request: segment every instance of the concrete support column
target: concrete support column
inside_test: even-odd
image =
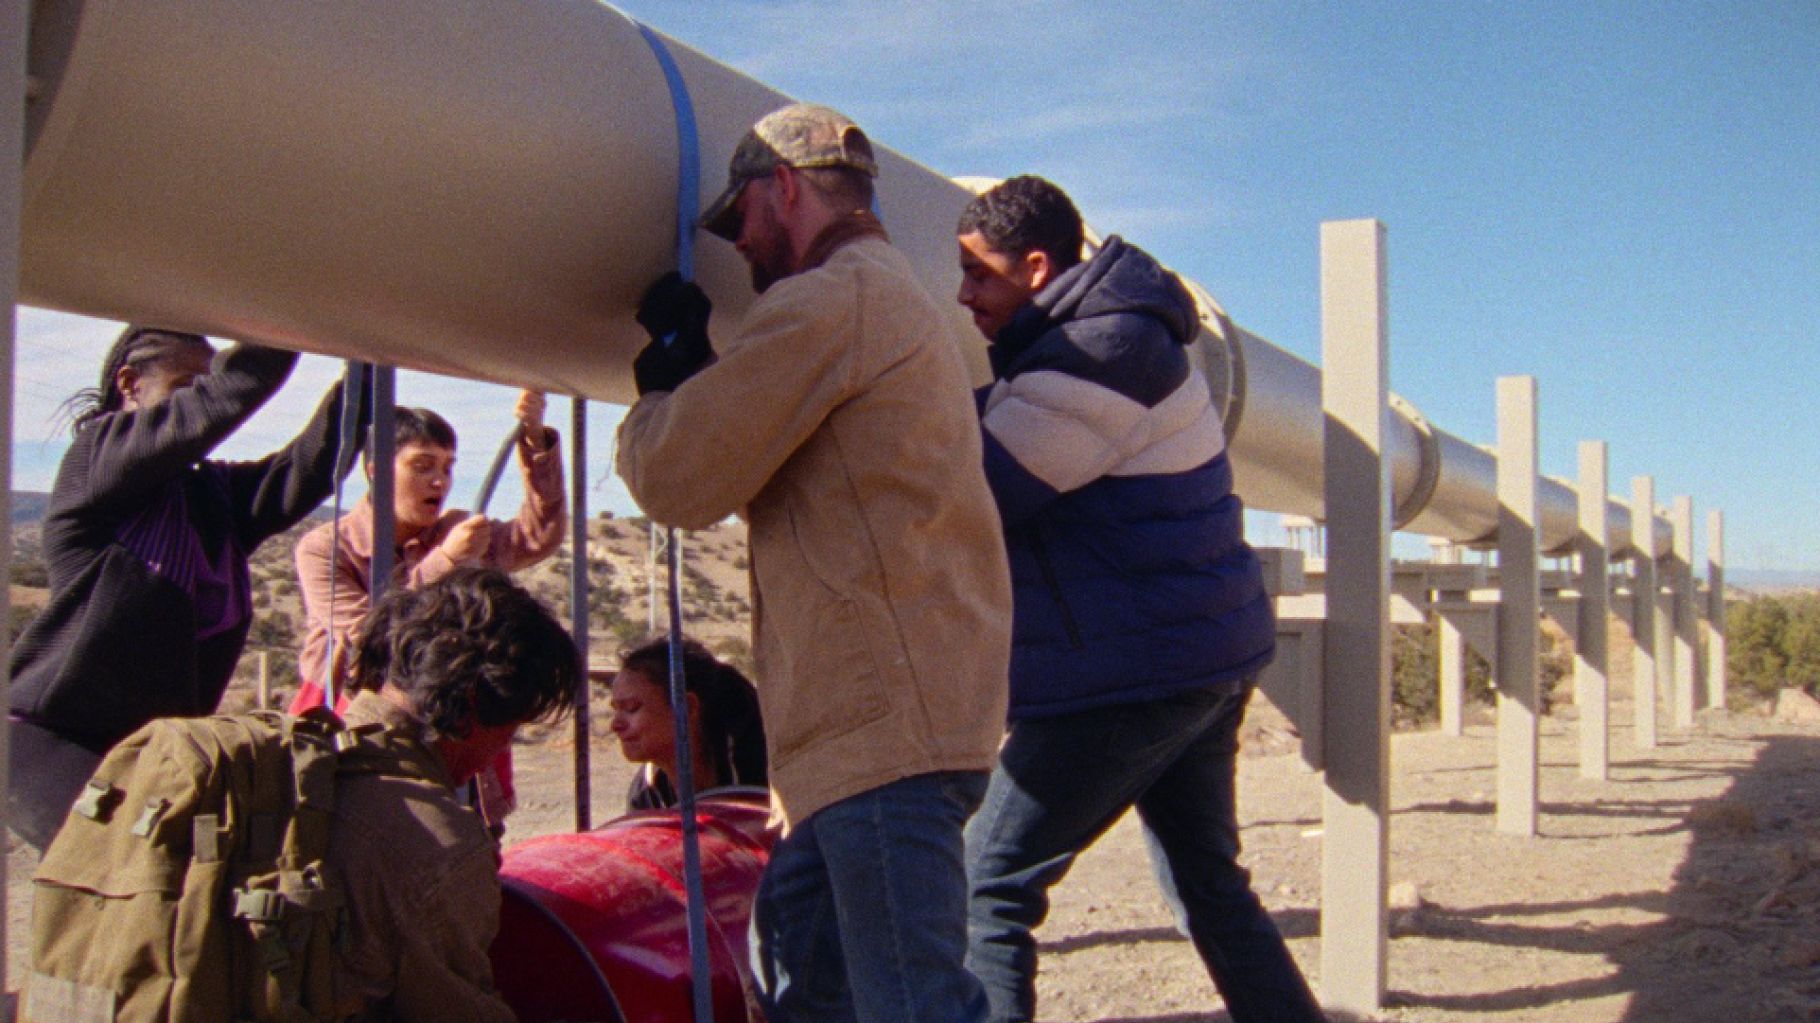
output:
[[[1672,575],[1668,581],[1672,611],[1674,662],[1674,722],[1677,729],[1692,729],[1698,702],[1698,621],[1695,613],[1692,562],[1693,507],[1691,497],[1682,494],[1674,499],[1671,510],[1671,520],[1673,531]]]
[[[1388,387],[1385,233],[1378,220],[1324,222],[1321,232],[1325,508],[1327,520],[1325,683],[1325,752],[1321,988],[1327,1004],[1364,1015],[1379,1011],[1386,983],[1390,701],[1389,696],[1390,636],[1389,543],[1392,525],[1389,465],[1384,455]]]
[[[1656,711],[1658,671],[1656,652],[1658,607],[1654,549],[1654,486],[1653,477],[1639,476],[1632,479],[1631,537],[1637,553],[1633,560],[1632,630],[1634,642],[1632,678],[1633,690],[1635,741],[1638,750],[1656,749],[1658,735]]]
[[[1435,615],[1438,648],[1440,727],[1443,734],[1456,737],[1463,735],[1465,696],[1467,646],[1463,632],[1453,618],[1443,612]],[[1465,593],[1443,593],[1438,595],[1438,602],[1463,603],[1469,598]]]
[[[1707,652],[1707,707],[1712,708],[1725,708],[1727,697],[1727,663],[1726,614],[1724,570],[1723,512],[1716,509],[1709,512],[1708,525],[1706,578],[1708,582],[1706,615],[1709,628]]]
[[[0,103],[0,302],[6,313],[0,321],[0,559],[0,563],[12,565],[12,459],[15,383],[16,306],[20,271],[20,240],[28,7],[28,0],[0,0],[0,96],[6,99]],[[7,976],[8,948],[5,857],[0,857],[0,978]],[[0,715],[0,794],[9,790],[10,740],[6,715]],[[9,629],[0,628],[0,699],[8,696],[10,655]],[[10,622],[10,594],[7,587],[0,587],[0,623]],[[0,800],[0,838],[5,836],[5,800]],[[12,1005],[0,1009],[10,1019]]]
[[[1538,670],[1540,613],[1538,512],[1537,389],[1534,376],[1510,376],[1497,380],[1498,432],[1497,486],[1499,499],[1498,541],[1500,597],[1495,666],[1497,693],[1497,829],[1504,834],[1533,836],[1537,829],[1538,721],[1540,702]]]
[[[1609,772],[1609,693],[1608,664],[1609,614],[1609,526],[1607,518],[1608,446],[1602,441],[1583,441],[1579,447],[1578,531],[1577,544],[1580,560],[1578,633],[1576,639],[1576,700],[1579,711],[1581,777],[1605,781]]]

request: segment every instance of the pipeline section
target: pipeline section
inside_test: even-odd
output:
[[[665,74],[633,21],[607,5],[583,2],[521,4],[394,0],[386,5],[292,3],[285,0],[40,0],[32,5],[20,294],[24,303],[620,403],[633,399],[630,360],[646,340],[630,315],[645,285],[675,264],[678,146]],[[1253,508],[1323,517],[1320,376],[1315,367],[1234,324],[1198,287],[1203,311],[1196,358],[1226,412],[1238,490]],[[1494,457],[1397,405],[1388,454],[1402,529],[1462,543],[1493,544],[1497,520]],[[952,298],[959,284],[952,231],[969,189],[880,145],[880,217],[945,312],[954,338],[979,380],[986,378],[985,346]],[[788,97],[666,37],[698,117],[705,202],[718,190],[732,148],[752,122]],[[710,240],[697,253],[697,279],[715,300],[715,330],[726,332],[752,299],[745,265],[731,246]],[[1571,546],[1577,518],[1572,487],[1546,478],[1540,491],[1542,549],[1556,553]],[[1632,547],[1629,506],[1613,499],[1607,510],[1616,557]],[[1654,554],[1669,550],[1668,522],[1652,514]]]

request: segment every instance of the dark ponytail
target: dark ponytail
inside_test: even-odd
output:
[[[79,390],[62,404],[59,415],[70,418],[72,433],[101,415],[122,409],[123,397],[117,386],[118,371],[128,366],[141,367],[156,364],[185,346],[209,344],[202,335],[129,324],[110,348],[104,361],[98,386]]]
[[[755,686],[736,668],[717,659],[700,642],[685,640],[683,646],[683,667],[686,690],[697,697],[700,711],[702,738],[714,770],[723,784],[768,786],[768,771],[762,720]],[[622,670],[631,670],[668,692],[669,683],[668,637],[659,637],[621,654]]]

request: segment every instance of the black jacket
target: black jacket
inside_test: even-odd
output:
[[[211,635],[199,638],[198,612],[189,592],[130,551],[121,538],[149,510],[178,500],[203,554],[248,593],[247,557],[261,542],[297,523],[331,494],[341,415],[340,386],[330,392],[305,430],[286,447],[252,463],[205,461],[203,457],[247,420],[285,382],[297,359],[294,353],[239,344],[218,355],[210,373],[150,410],[106,413],[80,426],[54,483],[42,537],[52,596],[17,642],[11,660],[11,713],[99,753],[156,717],[205,715],[214,712],[240,655],[251,620],[250,612]],[[363,442],[365,408],[350,445]]]

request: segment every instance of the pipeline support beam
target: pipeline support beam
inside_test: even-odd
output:
[[[1497,380],[1499,525],[1498,538],[1500,599],[1495,670],[1497,689],[1497,830],[1510,835],[1534,836],[1537,826],[1539,680],[1537,670],[1541,595],[1539,585],[1537,537],[1537,388],[1534,376],[1513,376]]]
[[[1367,1015],[1380,1010],[1387,979],[1387,890],[1390,701],[1389,686],[1391,486],[1384,452],[1388,388],[1385,232],[1378,220],[1324,222],[1321,233],[1325,506],[1338,511],[1327,522],[1324,763],[1325,767],[1321,987],[1327,1003]]]
[[[1659,696],[1658,637],[1659,602],[1657,594],[1656,559],[1652,557],[1633,558],[1632,605],[1633,664],[1632,668],[1635,744],[1639,750],[1654,750],[1658,743],[1657,701]],[[1652,519],[1654,514],[1654,479],[1647,475],[1632,478],[1632,500],[1633,530],[1641,523]]]
[[[1684,730],[1694,727],[1698,696],[1698,620],[1695,614],[1692,557],[1693,504],[1690,496],[1680,495],[1673,500],[1670,518],[1673,534],[1671,590],[1674,656],[1675,728]]]
[[[1706,575],[1708,586],[1706,614],[1709,629],[1707,652],[1707,695],[1709,708],[1722,709],[1727,705],[1727,662],[1726,611],[1724,569],[1724,519],[1722,510],[1713,509],[1708,516],[1707,559]]]
[[[1579,447],[1581,511],[1579,609],[1575,656],[1576,700],[1579,709],[1580,773],[1583,778],[1605,781],[1609,773],[1609,679],[1608,675],[1609,621],[1608,532],[1604,504],[1609,485],[1607,445],[1602,441],[1583,441]]]

